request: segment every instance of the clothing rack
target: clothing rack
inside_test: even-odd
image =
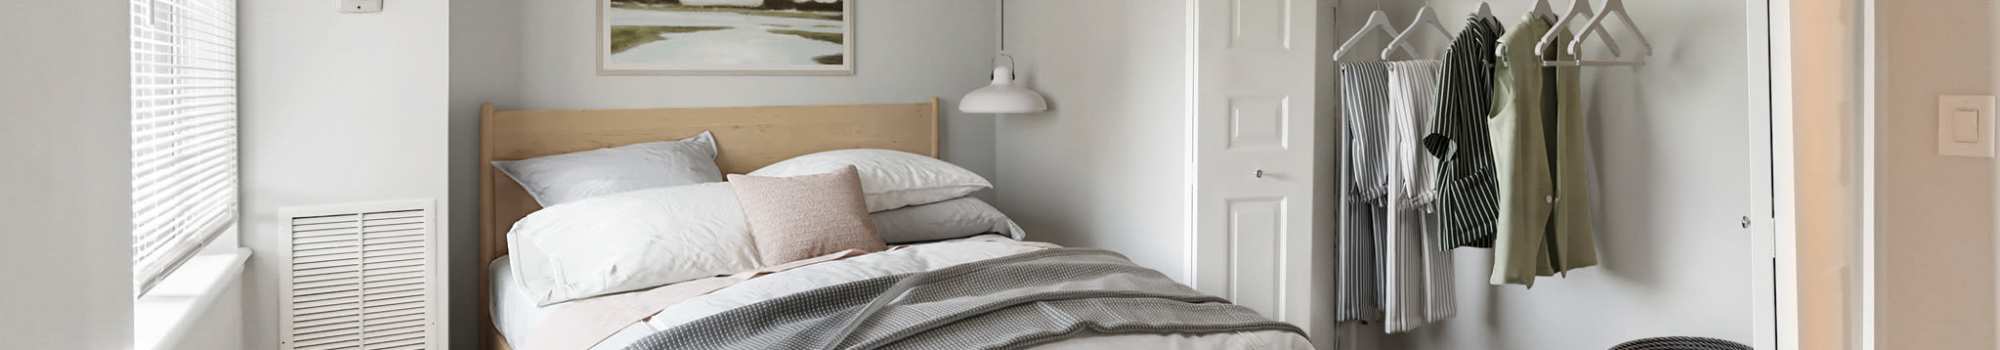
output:
[[[1642,66],[1653,50],[1620,0],[1606,0],[1595,10],[1589,0],[1576,0],[1559,16],[1545,0],[1537,0],[1530,15],[1510,28],[1495,18],[1489,4],[1481,3],[1456,36],[1439,21],[1437,11],[1426,3],[1400,31],[1380,9],[1335,51],[1334,61],[1340,64],[1343,147],[1342,217],[1338,240],[1336,321],[1380,322],[1389,333],[1410,331],[1455,316],[1452,249],[1466,247],[1492,250],[1495,264],[1488,279],[1491,284],[1532,286],[1536,279],[1596,265],[1588,141],[1578,66]],[[1347,61],[1369,36],[1387,38],[1377,61]],[[1637,40],[1623,44],[1609,32],[1606,21],[1615,17]],[[1434,58],[1415,48],[1430,42],[1420,36],[1439,37],[1450,44]],[[1584,42],[1594,38],[1611,57],[1585,57]],[[1568,30],[1574,23],[1583,23],[1579,31]]]

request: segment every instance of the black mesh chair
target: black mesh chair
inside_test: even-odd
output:
[[[1697,337],[1680,337],[1664,337],[1643,339],[1626,342],[1615,346],[1609,350],[1755,350],[1748,346],[1730,341],[1718,339]]]

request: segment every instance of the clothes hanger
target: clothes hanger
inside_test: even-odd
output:
[[[1642,65],[1652,53],[1652,46],[1641,30],[1635,25],[1622,0],[1606,0],[1605,5],[1586,26],[1576,40],[1571,43],[1567,49],[1572,56],[1578,57],[1576,61],[1557,62],[1566,65],[1572,62],[1576,65]],[[1597,61],[1585,60],[1581,59],[1582,43],[1592,34],[1598,34],[1606,42],[1615,42],[1615,38],[1605,33],[1604,26],[1605,20],[1614,15],[1618,16],[1625,29],[1633,33],[1640,45],[1637,57],[1630,59],[1603,60]]]
[[[1588,0],[1573,0],[1568,11],[1561,15],[1537,44],[1535,52],[1537,56],[1543,56],[1554,43],[1562,28],[1566,28],[1567,24],[1581,16],[1590,17],[1594,19],[1597,13],[1593,11]],[[1602,28],[1599,27],[1595,29],[1604,43],[1608,51],[1614,55],[1619,55],[1620,50],[1616,43],[1611,41]],[[1576,38],[1581,39],[1583,35]]]
[[[1388,47],[1382,51],[1380,56],[1383,61],[1390,60],[1393,55],[1395,47],[1403,47],[1405,52],[1412,58],[1421,58],[1414,49],[1408,48],[1411,44],[1408,40],[1412,39],[1412,34],[1418,31],[1420,27],[1432,29],[1448,42],[1452,40],[1453,36],[1446,27],[1442,25],[1432,8],[1427,5],[1420,9],[1412,23],[1392,39]]]
[[[1533,18],[1540,18],[1555,17],[1556,15],[1549,0],[1537,0],[1527,15]],[[1496,45],[1495,50],[1495,56],[1505,56],[1506,47],[1503,45]]]
[[[1371,13],[1362,28],[1345,41],[1334,54],[1333,59],[1338,61],[1363,40],[1369,33],[1378,33],[1394,37],[1397,33],[1389,21],[1387,14],[1379,9]],[[1415,56],[1417,52],[1407,44],[1397,45],[1393,43],[1388,48],[1400,48],[1410,55]]]
[[[1482,18],[1494,18],[1491,8],[1490,3],[1482,1],[1479,5],[1475,11],[1475,16]]]
[[[1530,13],[1532,15],[1544,17],[1555,16],[1556,14],[1553,9],[1552,6],[1548,0],[1537,0]]]

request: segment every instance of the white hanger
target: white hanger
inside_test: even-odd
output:
[[[1370,33],[1379,33],[1393,37],[1398,34],[1390,23],[1385,11],[1376,10],[1371,13],[1362,28],[1345,41],[1334,54],[1333,59],[1337,61],[1357,45]],[[1416,51],[1407,44],[1402,44],[1400,48],[1413,56],[1416,55]],[[1393,42],[1388,48],[1399,48]]]
[[[1531,15],[1540,16],[1555,16],[1556,14],[1548,0],[1537,0],[1530,13]]]
[[[1622,0],[1606,0],[1604,7],[1593,18],[1567,49],[1571,55],[1578,57],[1576,61],[1564,62],[1558,64],[1573,63],[1577,65],[1638,65],[1644,63],[1644,59],[1652,54],[1652,46],[1641,30],[1635,24],[1626,9]],[[1606,43],[1615,42],[1614,38],[1604,32],[1603,23],[1613,15],[1617,15],[1628,31],[1632,32],[1639,42],[1640,50],[1637,57],[1629,60],[1589,61],[1581,59],[1582,43],[1592,34],[1599,34]],[[1613,55],[1618,56],[1614,51]]]
[[[1596,16],[1595,12],[1591,10],[1589,0],[1573,0],[1568,11],[1559,17],[1548,32],[1540,39],[1535,48],[1535,54],[1539,56],[1545,54],[1550,46],[1554,44],[1561,29],[1566,28],[1569,22],[1576,19],[1580,16]],[[1617,56],[1620,51],[1616,43],[1612,42],[1601,27],[1594,29],[1598,32],[1608,51]],[[1580,41],[1583,36],[1578,36],[1576,41]],[[1553,57],[1544,57],[1548,59]],[[1587,31],[1592,29],[1586,28]]]
[[[1383,50],[1380,56],[1382,60],[1390,60],[1393,55],[1395,47],[1403,47],[1405,52],[1412,58],[1421,58],[1415,50],[1410,48],[1409,39],[1421,27],[1429,28],[1433,30],[1448,42],[1452,40],[1453,36],[1448,29],[1441,24],[1431,7],[1427,5],[1419,9],[1412,23],[1392,39],[1388,47]]]
[[[1479,5],[1474,14],[1478,17],[1483,18],[1493,18],[1494,16],[1492,13],[1491,7],[1489,3],[1482,1]]]
[[[1527,15],[1534,18],[1552,17],[1557,16],[1548,0],[1537,0]],[[1495,50],[1495,56],[1505,56],[1506,47],[1503,45],[1496,45]]]

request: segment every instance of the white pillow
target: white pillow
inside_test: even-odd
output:
[[[754,171],[747,175],[769,177],[788,177],[828,173],[849,165],[855,166],[861,178],[866,204],[871,213],[959,198],[974,192],[992,187],[990,182],[973,172],[941,160],[912,153],[880,149],[849,149],[823,152],[805,155],[779,162]]]
[[[753,270],[760,267],[746,221],[731,186],[725,182],[650,189],[607,195],[542,209],[517,222],[508,235],[509,248],[517,278],[533,301],[543,306],[582,298],[641,289],[683,281]]]
[[[514,161],[494,161],[493,166],[519,183],[541,206],[548,207],[602,195],[651,188],[723,181],[722,175],[715,161],[717,150],[712,134],[705,132],[682,140],[644,143]]]
[[[870,216],[875,225],[876,233],[889,244],[901,244],[940,241],[993,233],[1007,235],[1017,240],[1025,239],[1025,234],[1015,223],[994,207],[974,197],[966,197],[946,201],[874,213]]]

